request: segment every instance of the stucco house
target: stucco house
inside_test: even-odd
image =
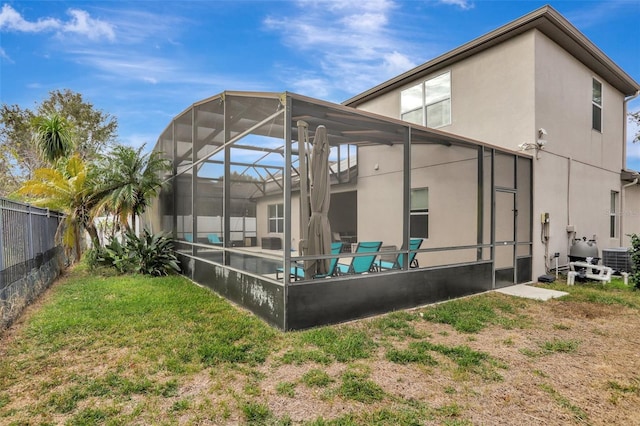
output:
[[[555,253],[560,253],[560,264],[566,264],[569,248],[574,238],[595,236],[600,249],[629,246],[628,234],[640,231],[640,218],[627,212],[640,212],[640,190],[627,184],[636,184],[637,173],[626,171],[626,140],[627,102],[638,95],[639,85],[552,7],[546,6],[343,102],[348,106],[421,124],[509,149],[530,152],[535,158],[533,169],[533,272],[535,278],[554,266],[552,260]],[[360,181],[371,162],[377,161],[375,151],[359,151]],[[455,224],[445,221],[432,222],[432,226],[455,229]],[[437,209],[438,205],[430,205],[431,211]]]
[[[638,226],[619,213],[627,206],[640,206],[637,174],[625,170],[625,136],[626,104],[640,86],[552,8],[545,7],[367,91],[339,105],[291,93],[224,92],[192,105],[172,120],[154,147],[174,164],[166,185],[144,221],[150,229],[172,231],[185,276],[248,308],[280,329],[298,329],[356,318],[531,281],[548,270],[552,253],[559,253],[564,264],[573,237],[596,235],[601,248],[626,245],[624,235]],[[327,215],[340,253],[314,254],[299,249],[308,218],[304,214],[308,188],[306,165],[317,127],[325,126],[329,142],[330,207]],[[332,267],[343,263],[344,274],[298,274],[305,261],[330,259]],[[373,243],[373,254],[358,250]],[[367,265],[359,272],[355,265]]]

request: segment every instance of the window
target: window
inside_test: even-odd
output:
[[[428,238],[429,212],[429,205],[428,188],[411,189],[410,218],[410,236],[413,238]]]
[[[602,132],[602,85],[598,80],[593,79],[592,88],[592,129]]]
[[[284,232],[284,204],[273,204],[268,206],[268,216],[269,232],[278,233]]]
[[[430,127],[435,128],[451,124],[451,77],[449,72],[447,72],[417,85],[409,88],[401,92],[401,119],[410,122]]]
[[[611,191],[610,200],[610,238],[617,238],[617,219],[618,213],[617,215],[618,210],[617,209],[619,193],[616,191]]]
[[[410,122],[421,125],[424,125],[424,118],[423,107],[424,103],[423,88],[423,83],[405,90],[401,92],[401,119]]]

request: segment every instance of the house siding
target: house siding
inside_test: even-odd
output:
[[[534,129],[543,128],[547,130],[547,144],[535,163],[536,177],[534,181],[534,212],[549,212],[551,217],[550,229],[549,254],[560,252],[561,263],[565,264],[573,238],[596,238],[600,250],[621,245],[619,238],[610,238],[609,213],[611,191],[621,191],[620,172],[624,168],[623,133],[624,114],[623,109],[624,96],[591,70],[543,34],[536,31],[536,124]],[[592,83],[594,78],[602,83],[603,109],[602,133],[592,129],[592,113],[591,109]],[[544,246],[537,243],[534,247],[534,271],[544,270]],[[541,221],[534,221],[534,236],[540,233]],[[567,226],[572,226],[576,234],[567,232]]]
[[[561,265],[567,262],[570,245],[574,237],[596,237],[600,249],[620,246],[620,238],[609,238],[609,208],[611,191],[621,191],[620,172],[624,167],[623,131],[624,115],[624,95],[536,28],[455,63],[447,68],[451,73],[452,95],[452,122],[441,130],[483,141],[506,149],[517,150],[520,143],[536,143],[538,128],[545,128],[547,143],[534,162],[533,204],[534,220],[532,237],[534,261],[532,267],[534,276],[545,273],[545,266],[552,266],[551,257],[558,251]],[[362,103],[358,107],[365,110],[398,118],[400,110],[400,91],[443,71],[441,67],[428,76],[409,81],[404,86]],[[592,82],[594,78],[602,83],[603,109],[602,132],[592,130],[591,98]],[[550,213],[548,248],[540,239],[542,222],[535,218],[543,213]],[[435,211],[430,217],[434,229],[453,229],[451,217],[440,220]],[[437,241],[439,245],[456,245],[459,241],[454,232],[448,236],[452,244]],[[359,188],[359,199],[365,200],[369,197],[366,185]],[[420,164],[421,158],[412,159],[412,168]],[[567,225],[574,226],[575,234],[567,232]],[[378,191],[381,186],[372,184]]]

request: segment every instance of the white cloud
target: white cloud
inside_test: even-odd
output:
[[[115,33],[113,27],[108,23],[95,19],[91,18],[89,14],[85,11],[77,9],[71,9],[67,12],[72,16],[71,20],[63,25],[62,31],[66,33],[72,33],[84,35],[93,40],[96,40],[104,37],[112,41],[115,39]]]
[[[443,4],[456,6],[463,10],[467,10],[471,9],[475,6],[473,1],[465,0],[438,0]]]
[[[158,138],[158,135],[133,133],[128,135],[122,136],[121,137],[122,142],[126,145],[137,149],[146,144],[145,151],[150,151]]]
[[[78,9],[71,9],[67,12],[71,17],[68,21],[64,22],[51,17],[40,18],[36,21],[28,21],[18,12],[9,5],[5,3],[0,14],[0,31],[9,31],[34,33],[47,32],[55,32],[60,35],[69,34],[78,34],[83,35],[92,40],[97,40],[103,38],[114,41],[115,37],[115,32],[113,26],[106,22],[91,17],[88,12]]]
[[[0,47],[0,58],[4,59],[10,63],[14,63],[14,62],[2,47]]]
[[[584,2],[579,8],[569,11],[565,14],[566,18],[574,25],[584,31],[589,28],[599,25],[609,20],[618,13],[625,13],[624,8],[629,6],[628,14],[637,11],[637,2],[613,1],[607,1],[605,2]]]
[[[395,51],[392,52],[384,56],[384,61],[385,67],[388,73],[392,75],[396,75],[404,72],[410,69],[415,66],[413,62],[409,57],[404,54]]]
[[[68,52],[75,57],[76,61],[97,70],[96,77],[112,82],[114,86],[118,86],[139,83],[158,85],[163,87],[154,90],[155,95],[179,86],[176,93],[184,96],[184,92],[197,92],[202,89],[205,97],[231,87],[249,87],[256,90],[263,89],[259,82],[240,80],[231,75],[220,75],[213,73],[208,73],[192,68],[180,61],[175,61],[165,55],[155,56],[130,49],[121,50],[89,49],[76,49]],[[129,89],[128,96],[135,96],[133,86]],[[171,92],[174,97],[175,92]]]
[[[52,18],[42,18],[35,22],[30,22],[26,20],[14,9],[9,5],[5,3],[0,14],[0,30],[5,30],[23,32],[39,32],[58,29],[61,27],[61,23],[57,20]]]
[[[172,63],[165,59],[157,57],[134,54],[131,52],[120,52],[100,50],[79,49],[69,52],[76,57],[78,62],[88,65],[102,72],[105,77],[111,78],[115,77],[129,81],[140,81],[155,84],[161,81],[170,79],[170,76],[174,76],[176,69]]]
[[[330,100],[330,90],[332,86],[328,79],[311,74],[304,76],[299,76],[291,81],[292,89],[294,92],[317,98]]]
[[[151,40],[155,46],[163,41],[171,45],[181,45],[175,39],[184,29],[188,29],[190,23],[185,20],[185,18],[179,16],[155,13],[147,10],[140,10],[116,8],[102,9],[102,12],[110,17],[110,21],[117,30],[117,34],[118,42],[125,44],[147,43]]]
[[[277,31],[282,34],[284,43],[294,49],[304,51],[307,56],[308,69],[300,69],[295,72],[286,73],[287,84],[292,84],[292,75],[299,75],[293,82],[296,90],[306,89],[313,91],[300,93],[319,97],[328,96],[332,92],[355,94],[407,70],[415,66],[410,53],[418,49],[399,35],[391,21],[392,15],[397,6],[394,2],[387,0],[368,1],[344,0],[340,1],[326,0],[311,2],[298,2],[299,9],[289,16],[267,17],[263,22],[268,30]]]

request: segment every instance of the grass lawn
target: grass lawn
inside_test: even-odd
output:
[[[434,306],[300,332],[282,333],[216,295],[180,277],[103,276],[89,272],[82,265],[69,272],[9,330],[0,337],[0,424],[33,425],[145,424],[392,425],[440,424],[449,425],[494,424],[640,424],[636,410],[640,405],[640,293],[615,282],[610,285],[550,286],[571,293],[561,300],[538,302],[490,293]]]

